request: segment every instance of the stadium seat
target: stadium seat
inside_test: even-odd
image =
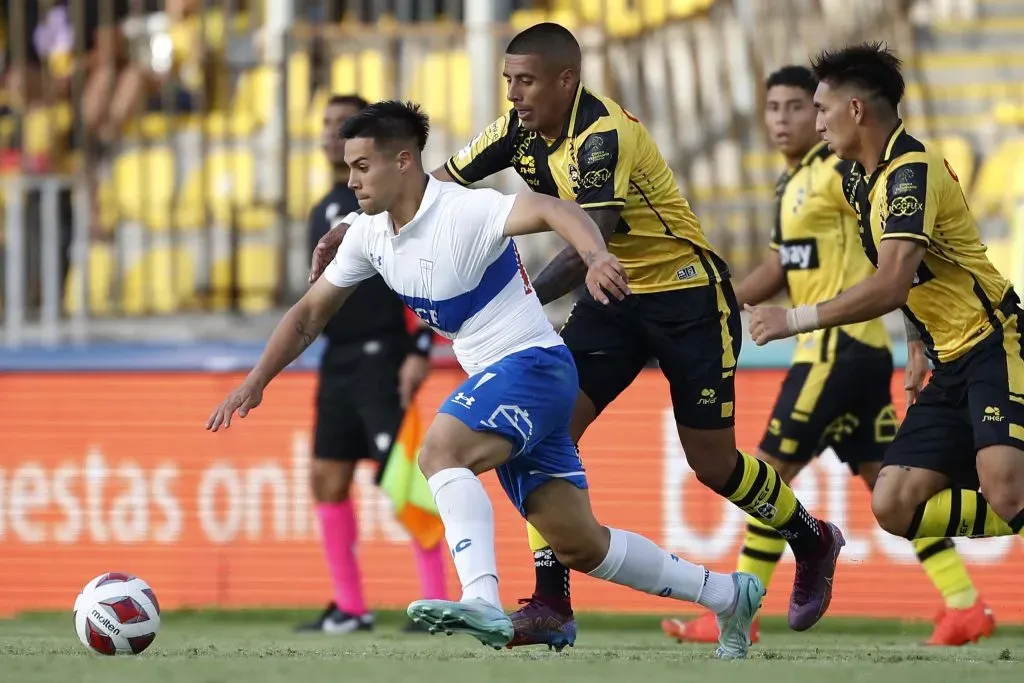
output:
[[[972,210],[979,219],[998,215],[1009,216],[1010,207],[1006,193],[1008,181],[1016,177],[1016,168],[1019,160],[1024,159],[1024,138],[1013,138],[1005,141],[986,156],[978,172],[976,180],[969,195]]]
[[[135,263],[126,268],[122,282],[122,310],[125,315],[165,314],[179,311],[187,303],[195,299],[196,269],[191,251],[186,247],[153,246]]]
[[[958,136],[945,136],[926,141],[935,145],[941,152],[958,178],[961,186],[965,193],[969,192],[974,178],[975,162],[974,153],[970,144],[965,138]]]
[[[305,151],[297,150],[289,154],[288,187],[286,200],[288,215],[294,220],[305,221],[313,204],[329,191],[332,184],[332,170],[322,151],[318,150]]]
[[[410,90],[410,99],[421,103],[431,119],[444,124],[448,131],[460,138],[468,140],[474,134],[472,117],[471,70],[469,58],[464,50],[432,51],[422,59],[414,70]]]
[[[279,250],[275,245],[263,243],[241,244],[237,254],[237,283],[239,298],[239,308],[246,313],[260,313],[269,310],[273,305],[278,282]],[[232,277],[232,261],[226,257],[214,263],[211,275],[211,282],[213,293],[212,305],[215,309],[224,310],[230,301]]]
[[[174,154],[170,147],[160,146],[149,148],[138,148],[122,153],[115,159],[110,178],[101,184],[99,192],[101,223],[111,227],[120,221],[133,221],[140,222],[155,230],[168,230],[172,221],[173,200],[175,189],[175,161]]]
[[[370,102],[391,98],[395,95],[391,87],[394,80],[385,57],[377,50],[363,50],[358,53],[347,53],[336,56],[331,63],[331,89],[334,94],[358,94]]]
[[[80,281],[81,275],[81,266],[74,262],[69,269],[65,287],[64,308],[67,314],[71,315],[81,310],[83,299],[88,298],[88,312],[93,315],[109,315],[112,311],[112,297],[115,265],[111,244],[99,243],[90,246],[88,253],[87,276],[87,297],[83,297]]]
[[[185,180],[178,202],[178,221],[180,226],[199,227],[206,224],[205,209],[209,209],[209,215],[213,222],[227,227],[234,219],[242,230],[260,230],[273,223],[275,215],[271,207],[262,206],[257,202],[255,189],[256,179],[255,163],[252,153],[245,149],[217,149],[209,152],[203,162],[191,170]]]

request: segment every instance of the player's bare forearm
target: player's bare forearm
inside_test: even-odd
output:
[[[906,338],[909,345],[915,342],[921,342],[922,338],[919,329],[904,315],[904,321],[906,334]]]
[[[434,178],[440,181],[445,182],[456,182],[451,176],[443,165],[435,169],[431,174]]]
[[[786,282],[785,272],[782,267],[778,252],[771,251],[760,265],[736,286],[735,293],[740,307],[747,305],[757,305],[775,296],[785,288]]]
[[[271,335],[259,361],[249,374],[249,379],[265,387],[286,367],[303,353],[321,333],[329,320],[348,297],[354,288],[338,288],[323,279],[318,279],[302,298],[287,311]]]
[[[533,280],[535,291],[542,304],[557,300],[580,286],[585,280],[588,267],[577,248],[570,245],[557,254],[541,271]],[[619,209],[596,209],[587,212],[596,224],[605,244],[614,231],[619,219]]]
[[[892,239],[884,241],[879,245],[877,270],[874,274],[831,300],[817,305],[818,328],[826,328],[872,320],[899,308],[906,304],[916,274],[925,253],[925,248],[920,242]]]

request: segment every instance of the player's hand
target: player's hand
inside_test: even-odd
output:
[[[345,223],[339,223],[328,231],[318,242],[313,252],[310,271],[308,279],[309,283],[315,282],[325,270],[327,266],[335,256],[349,225]]]
[[[587,257],[585,261],[589,267],[586,276],[586,287],[595,300],[607,305],[609,301],[606,291],[620,301],[631,293],[627,283],[627,277],[625,269],[615,256],[606,251],[600,251]]]
[[[244,383],[226,397],[209,418],[206,426],[207,430],[216,432],[222,427],[226,429],[230,427],[231,420],[236,410],[240,418],[245,418],[249,411],[260,405],[263,395],[263,388],[257,383],[247,379]]]
[[[414,395],[428,375],[430,367],[429,358],[420,354],[412,353],[407,355],[399,371],[399,394],[402,407],[406,409],[411,405]]]
[[[904,375],[904,385],[906,393],[906,404],[908,408],[915,403],[920,392],[924,385],[930,366],[926,356],[924,343],[920,341],[908,342],[908,357]]]
[[[747,303],[744,308],[750,315],[749,331],[752,339],[759,347],[771,341],[787,338],[792,336],[788,326],[786,308],[774,306],[752,306]]]

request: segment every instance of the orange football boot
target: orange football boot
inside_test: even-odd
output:
[[[689,621],[672,618],[661,621],[661,628],[667,636],[680,642],[701,643],[709,643],[714,644],[718,643],[719,629],[715,615],[709,611]],[[752,623],[750,638],[752,644],[759,642],[759,617]]]
[[[935,620],[936,627],[926,644],[930,646],[959,646],[976,642],[982,638],[991,636],[995,632],[996,623],[991,609],[979,598],[972,607],[965,609],[954,609],[944,608],[940,611]]]

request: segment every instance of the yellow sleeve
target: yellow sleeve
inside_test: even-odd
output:
[[[601,119],[588,133],[581,137],[578,155],[578,179],[574,181],[577,203],[584,208],[624,207],[626,201],[635,154],[632,131],[626,125],[618,125],[610,117]]]
[[[882,212],[884,223],[881,239],[910,239],[929,246],[934,230],[938,199],[936,185],[939,179],[934,177],[935,169],[930,169],[926,156],[918,154],[908,154],[893,161],[893,166],[887,171],[884,201]]]
[[[513,154],[515,133],[518,127],[518,121],[511,110],[489,125],[470,142],[446,162],[444,168],[455,181],[463,185],[470,185],[511,166]]]

